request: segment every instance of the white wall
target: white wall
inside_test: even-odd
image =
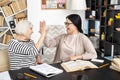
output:
[[[39,29],[39,22],[43,20],[45,20],[47,25],[64,25],[64,23],[66,19],[65,18],[68,14],[75,13],[79,13],[81,17],[83,22],[82,27],[86,26],[85,25],[84,23],[85,21],[85,17],[84,19],[85,15],[84,11],[72,11],[70,10],[71,0],[67,0],[67,9],[65,10],[41,10],[41,0],[27,0],[28,5],[27,3],[28,11],[28,20],[32,22],[34,26],[33,30],[34,32],[32,36],[32,39],[36,42],[39,35],[38,31]]]

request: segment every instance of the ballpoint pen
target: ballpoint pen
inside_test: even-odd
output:
[[[104,64],[98,67],[101,68],[105,67],[109,65],[109,63],[105,63],[107,64]]]
[[[29,76],[27,77],[37,78],[37,77],[33,75],[28,73],[24,73],[24,75]]]

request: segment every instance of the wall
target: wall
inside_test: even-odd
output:
[[[82,27],[83,25],[83,29],[85,25],[85,20],[84,15],[85,17],[84,11],[72,11],[70,10],[71,0],[67,0],[67,9],[65,10],[41,10],[41,0],[27,0],[28,5],[27,3],[28,9],[28,20],[32,22],[34,26],[33,31],[34,29],[34,32],[32,36],[32,38],[36,43],[38,36],[40,36],[39,32],[38,34],[39,26],[39,22],[43,20],[45,20],[47,25],[64,25],[64,23],[66,19],[65,18],[68,14],[75,13],[79,13],[82,19],[83,23]]]

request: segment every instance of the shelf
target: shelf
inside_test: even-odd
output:
[[[4,23],[0,28],[0,43],[7,44],[10,40],[14,38],[14,34],[15,32],[13,28],[12,30],[13,26],[15,28],[17,22],[20,22],[18,21],[23,20],[27,18],[27,0],[5,0],[3,1],[9,1],[9,2],[7,5],[6,2],[3,3],[4,6],[0,6],[0,16],[1,14],[4,18]]]
[[[0,43],[0,50],[3,49],[7,49],[8,47],[8,45],[6,44]]]
[[[120,31],[115,30],[116,28],[120,28],[120,17],[119,19],[120,13],[120,0],[118,0],[118,5],[117,2],[114,2],[114,1],[115,0],[112,0],[113,1],[113,2],[110,0],[89,0],[89,2],[87,2],[87,4],[91,9],[86,11],[86,18],[88,21],[88,27],[89,25],[88,30],[89,30],[88,35],[94,34],[97,34],[93,32],[92,34],[90,31],[92,29],[94,29],[95,25],[93,23],[91,18],[90,20],[90,15],[92,15],[92,11],[96,10],[94,11],[96,12],[94,17],[94,21],[99,20],[100,22],[99,31],[100,31],[99,38],[100,42],[99,40],[99,50],[103,52],[105,56],[106,55],[110,55],[113,54],[113,50],[115,53],[119,53],[120,54],[116,48],[116,47],[113,49],[114,44],[113,43],[119,44],[117,43],[119,42],[120,44]],[[120,45],[118,46],[119,48],[120,50]],[[116,3],[115,4],[111,4],[111,3]],[[115,18],[118,17],[118,19]],[[104,36],[103,34],[104,32]],[[95,36],[97,35],[93,35]],[[117,51],[114,51],[115,50]]]
[[[6,44],[0,43],[0,50],[1,48],[2,47],[8,47],[8,45]]]
[[[0,32],[0,37],[2,37],[8,30],[9,32],[9,28],[3,28],[1,29],[0,27],[1,34]]]
[[[9,28],[7,27],[0,27],[0,30]]]
[[[11,15],[6,17],[7,18],[9,18],[16,15],[17,14],[23,12],[27,10],[27,8],[26,8],[22,10],[17,12],[17,13]]]

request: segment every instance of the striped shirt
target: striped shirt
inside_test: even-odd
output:
[[[11,39],[8,45],[9,45],[8,49],[10,62],[10,69],[13,70],[15,69],[19,69],[23,67],[27,67],[31,65],[35,65],[34,64],[36,60],[35,56],[39,53],[38,52],[37,48],[36,48],[34,43],[33,40],[31,40],[27,42],[19,41],[15,39]]]

